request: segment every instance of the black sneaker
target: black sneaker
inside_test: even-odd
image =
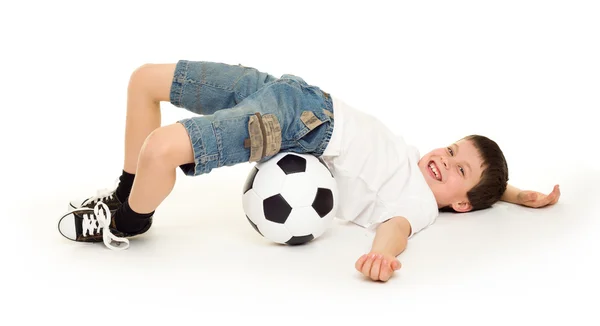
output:
[[[100,201],[92,207],[82,207],[71,210],[61,217],[58,223],[58,231],[66,238],[78,242],[103,242],[109,248],[115,250],[121,250],[129,248],[129,240],[125,237],[130,237],[144,233],[149,229],[152,223],[151,217],[147,226],[134,234],[122,232],[116,229],[115,222],[111,219],[112,213],[108,205]]]

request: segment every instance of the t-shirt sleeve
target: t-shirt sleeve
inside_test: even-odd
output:
[[[423,203],[415,200],[414,206],[409,209],[401,209],[394,213],[395,216],[402,216],[407,219],[411,226],[411,230],[410,234],[408,238],[412,238],[413,236],[426,228],[433,223],[435,219],[435,214]]]
[[[411,230],[410,234],[408,238],[412,238],[413,236],[426,228],[433,223],[435,217],[425,209],[420,209],[416,208],[408,211],[400,211],[393,215],[398,216],[402,216],[407,219],[411,226]]]
[[[421,200],[417,199],[412,201],[410,205],[405,205],[391,209],[382,214],[378,222],[371,226],[375,228],[382,223],[394,217],[401,216],[407,219],[411,227],[411,231],[409,235],[409,239],[432,224],[437,216],[438,212],[432,208],[430,204]]]

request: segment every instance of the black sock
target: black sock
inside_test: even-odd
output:
[[[120,181],[117,187],[116,192],[117,199],[122,203],[126,201],[130,194],[133,184],[135,176],[135,174],[131,174],[123,170],[121,175],[119,179]]]
[[[149,219],[154,215],[154,211],[146,214],[141,214],[133,211],[129,205],[128,199],[127,198],[119,208],[118,208],[113,217],[115,220],[116,227],[120,232],[130,233],[134,234],[144,228],[150,223]]]

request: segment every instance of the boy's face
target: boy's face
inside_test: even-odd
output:
[[[474,146],[471,141],[463,139],[444,148],[438,148],[424,155],[420,160],[418,165],[437,201],[439,208],[451,205],[455,211],[462,212],[466,212],[472,209],[467,197],[467,191],[479,182],[483,170],[482,163],[477,150]]]

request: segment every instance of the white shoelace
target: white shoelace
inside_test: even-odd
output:
[[[112,199],[116,194],[116,189],[118,186],[119,182],[119,178],[116,178],[113,182],[112,188],[108,188],[100,189],[96,191],[96,195],[88,198],[81,203],[80,206],[83,206],[92,203],[92,204],[96,204],[100,201],[104,201]]]
[[[107,205],[102,202],[98,202],[94,207],[94,213],[83,214],[82,231],[84,235],[93,235],[102,230],[103,234],[103,242],[109,249],[116,250],[123,250],[129,248],[129,239],[118,237],[111,233],[109,228],[111,220],[111,214]],[[96,221],[100,224],[96,227]]]
[[[104,201],[110,199],[116,195],[115,188],[111,189],[103,189],[97,190],[97,191],[96,195],[89,198],[82,203],[82,206],[91,203],[95,204],[101,201]]]

